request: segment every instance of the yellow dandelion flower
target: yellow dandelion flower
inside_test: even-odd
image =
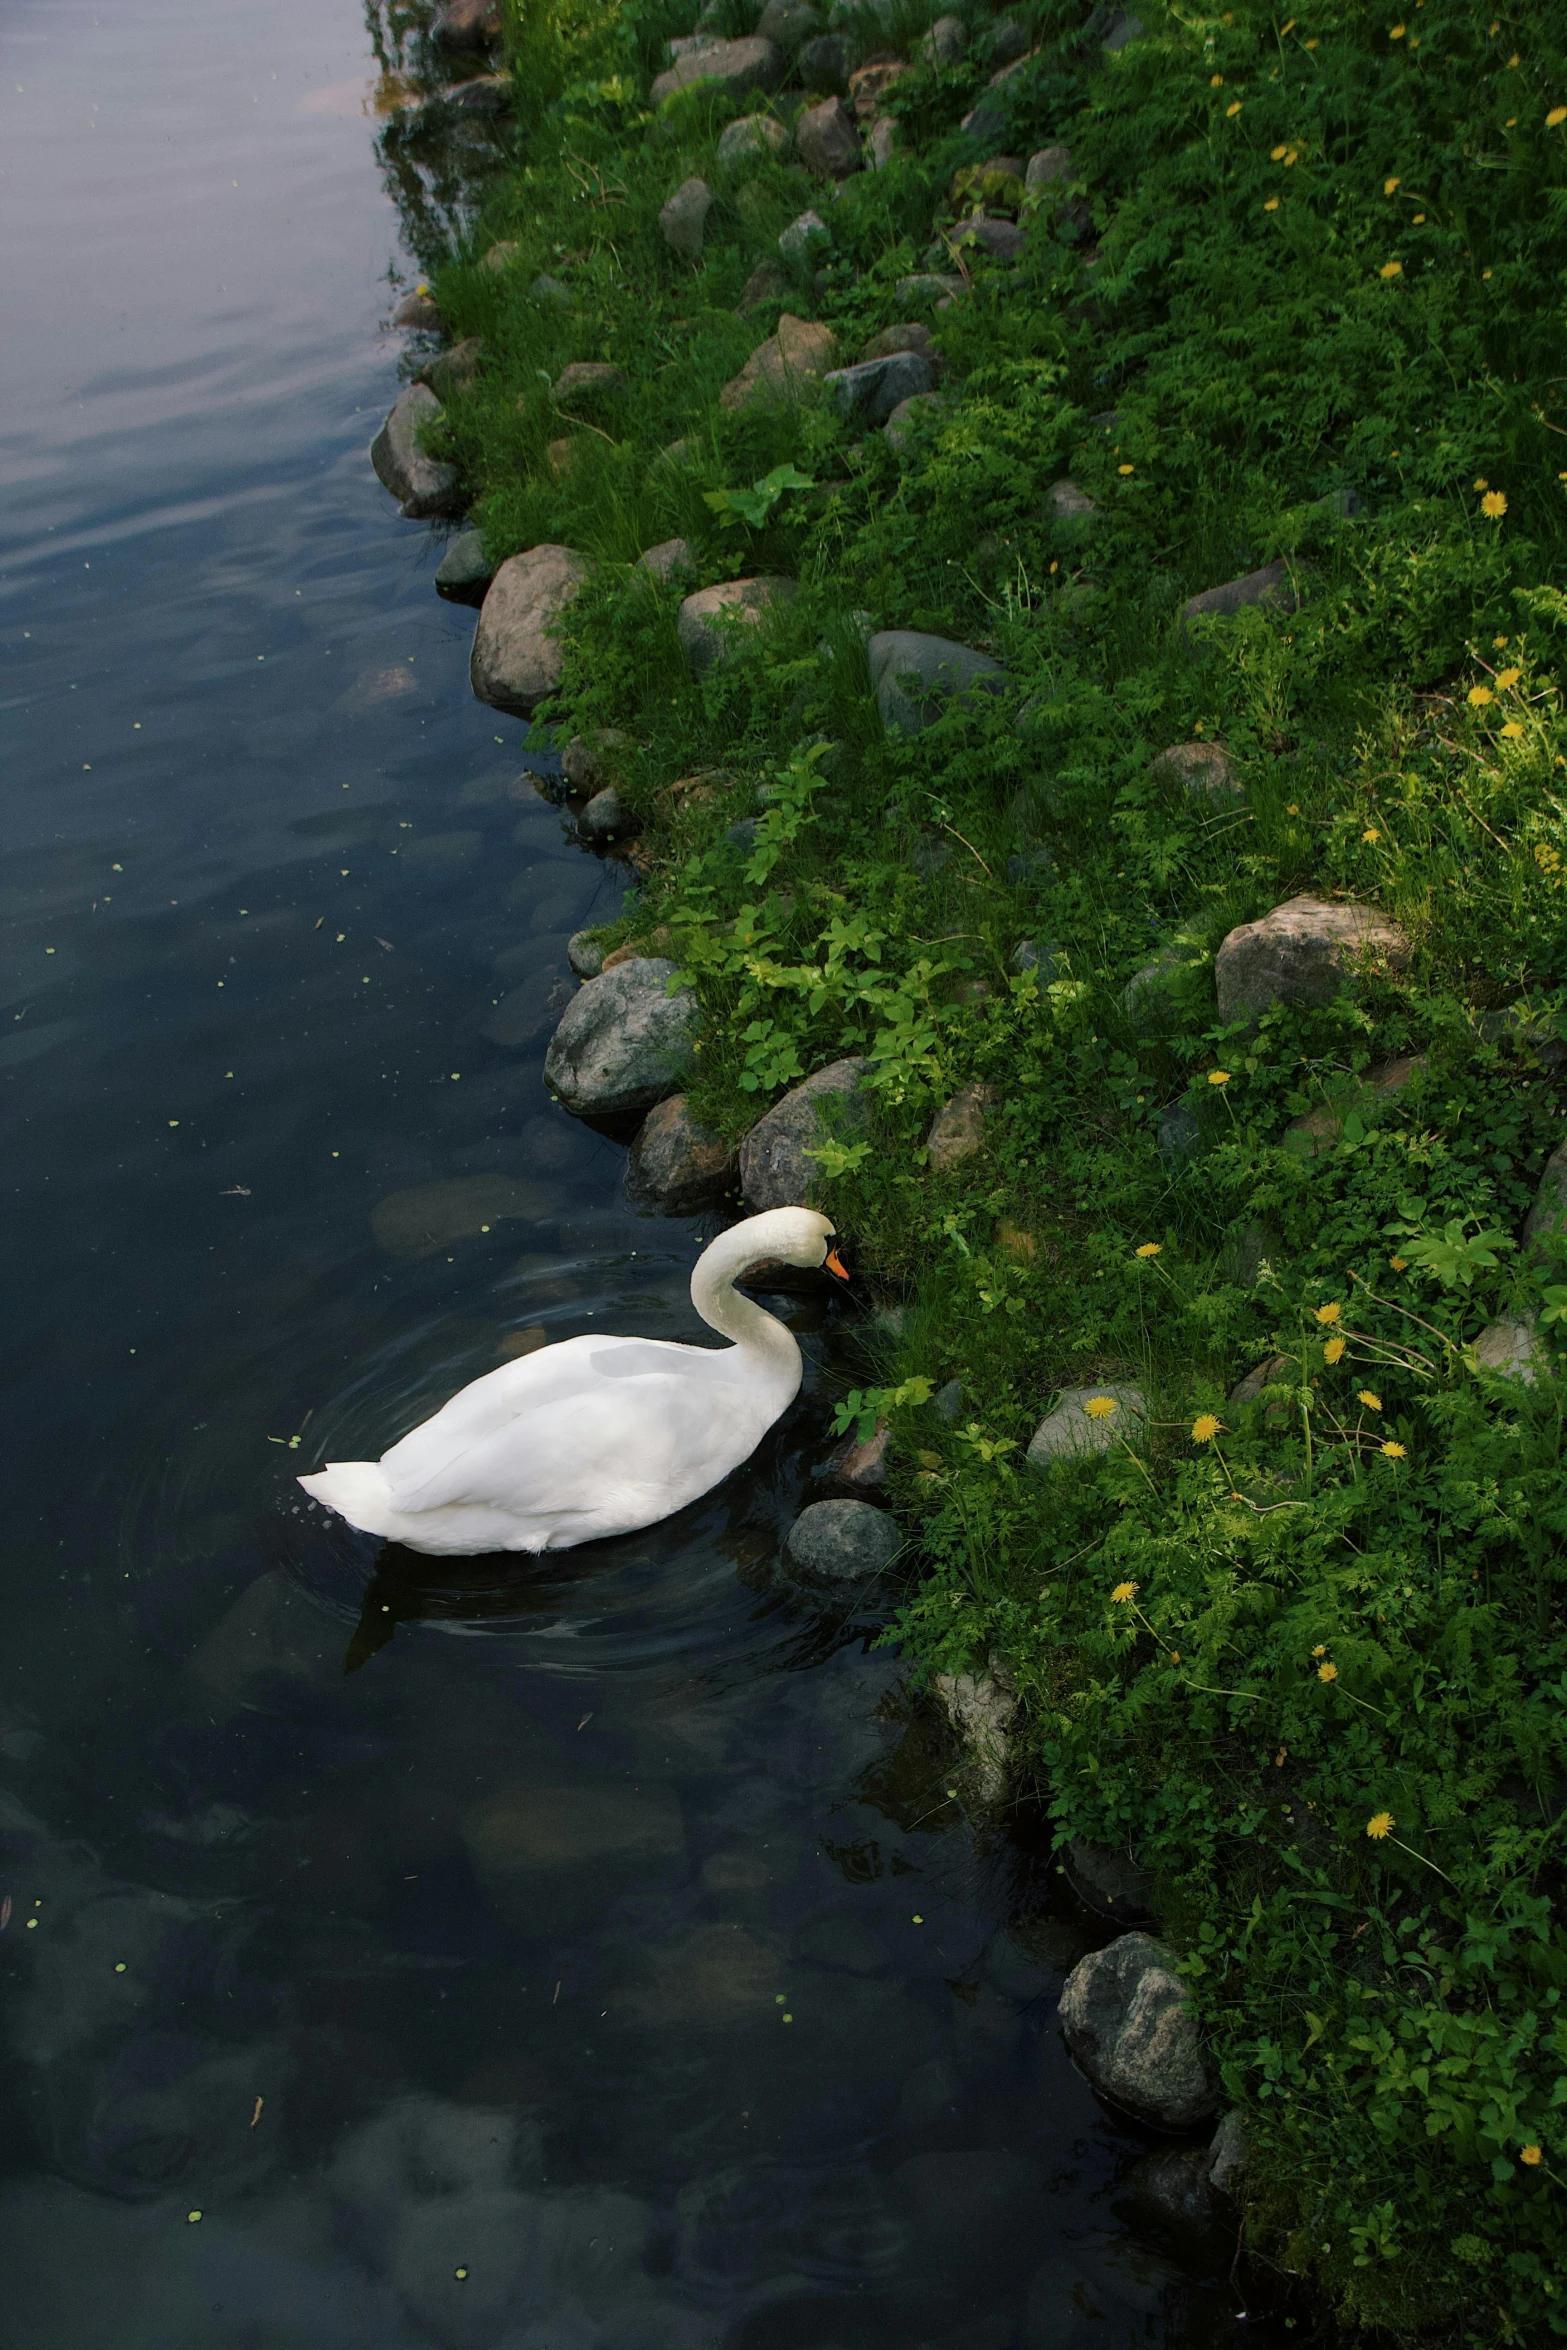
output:
[[[1396,40],[1403,38],[1407,28],[1402,22],[1389,29],[1389,39]]]
[[[1227,1070],[1217,1069],[1208,1073],[1207,1083],[1215,1087],[1221,1087],[1230,1082],[1230,1074]]]
[[[1208,1443],[1216,1436],[1220,1429],[1221,1423],[1217,1416],[1210,1413],[1198,1415],[1194,1422],[1191,1431],[1192,1439],[1198,1443]]]
[[[1407,1269],[1408,1261],[1395,1254],[1389,1258],[1389,1264],[1392,1270],[1400,1273]]]
[[[1328,1660],[1319,1665],[1317,1677],[1324,1683],[1330,1683],[1338,1678],[1338,1668],[1332,1660]]]
[[[1489,486],[1487,477],[1476,477],[1472,486],[1477,491],[1484,491]]]
[[[1326,1342],[1324,1349],[1324,1360],[1330,1366],[1336,1365],[1342,1357],[1346,1349],[1346,1340],[1340,1336],[1336,1336]]]
[[[1224,78],[1222,74],[1218,73],[1214,73],[1211,77],[1210,82],[1210,87],[1218,88],[1223,85]]]
[[[1315,51],[1319,44],[1318,39],[1314,37],[1306,40],[1304,46],[1307,51]]]
[[[1505,62],[1509,70],[1518,68],[1521,62],[1521,58],[1519,52],[1513,52]]]
[[[1118,474],[1124,477],[1132,475],[1136,469],[1132,463],[1124,463],[1118,467]]]
[[[1300,813],[1299,803],[1290,803],[1287,807],[1287,814],[1297,817]]]
[[[1082,1407],[1087,1417],[1096,1420],[1105,1419],[1111,1416],[1118,1407],[1117,1399],[1103,1394],[1090,1397]]]
[[[1512,720],[1505,723],[1500,730],[1500,734],[1504,739],[1515,740],[1523,739],[1525,729],[1519,721]]]
[[[1232,118],[1238,115],[1242,108],[1243,102],[1239,100],[1233,100],[1226,110],[1226,118]]]
[[[1500,690],[1509,690],[1517,685],[1521,677],[1521,669],[1515,666],[1510,666],[1497,673],[1495,683]]]
[[[1131,1604],[1141,1586],[1135,1581],[1123,1581],[1113,1588],[1111,1595],[1112,1604]]]
[[[1423,211],[1412,216],[1412,225],[1424,225],[1428,216]]]
[[[1557,106],[1549,110],[1545,119],[1546,127],[1551,128],[1558,127],[1563,121],[1567,121],[1567,106]]]
[[[1504,649],[1510,641],[1507,635],[1498,635],[1493,638],[1493,649]]]
[[[1136,1256],[1141,1259],[1150,1259],[1162,1253],[1162,1243],[1148,1242],[1138,1246],[1135,1252]]]
[[[1391,1440],[1384,1443],[1380,1448],[1384,1457],[1395,1460],[1406,1458],[1406,1448],[1401,1444]]]
[[[1526,2165],[1533,2167],[1539,2166],[1543,2159],[1541,2147],[1533,2142],[1520,2150],[1520,2161]]]
[[[1372,1391],[1368,1389],[1363,1389],[1357,1392],[1357,1399],[1364,1407],[1378,1412],[1382,1409],[1380,1398]]]
[[[1482,498],[1481,505],[1482,512],[1487,518],[1498,519],[1508,511],[1508,501],[1504,492],[1494,490],[1489,492]]]
[[[1174,1665],[1179,1665],[1181,1658],[1179,1650],[1171,1650],[1169,1653],[1170,1662]]]
[[[1271,151],[1271,160],[1282,161],[1287,152],[1287,147],[1284,143],[1274,147]]]
[[[1292,148],[1285,154],[1284,161],[1286,168],[1292,167],[1298,159],[1299,149]]]
[[[1325,1644],[1318,1644],[1311,1652],[1313,1658],[1322,1658],[1326,1653],[1326,1649]]]
[[[1396,1824],[1395,1816],[1388,1811],[1384,1810],[1375,1814],[1367,1823],[1365,1832],[1369,1839],[1379,1841],[1385,1839]]]
[[[1363,845],[1374,845],[1379,842],[1382,836],[1379,830],[1373,827],[1365,830],[1361,836]]]
[[[1385,196],[1391,196],[1401,184],[1400,176],[1392,175],[1384,179],[1383,190]]]
[[[1494,695],[1491,689],[1485,685],[1477,684],[1469,690],[1467,698],[1470,705],[1476,708],[1488,707],[1494,700]]]
[[[1315,1309],[1315,1318],[1321,1325],[1332,1325],[1339,1321],[1342,1311],[1342,1304],[1335,1301],[1323,1305]]]
[[[1391,280],[1402,273],[1403,265],[1400,260],[1390,260],[1381,266],[1379,273],[1384,280]]]
[[[1271,197],[1265,201],[1263,209],[1269,213],[1279,209],[1280,201],[1277,197]]]

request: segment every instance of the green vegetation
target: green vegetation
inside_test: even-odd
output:
[[[492,554],[565,541],[598,559],[571,615],[557,724],[631,732],[622,790],[643,816],[644,882],[621,936],[667,930],[708,1011],[696,1110],[733,1134],[797,1077],[848,1051],[871,1057],[876,1139],[823,1151],[824,1196],[876,1286],[908,1307],[840,1418],[892,1414],[898,1498],[925,1552],[895,1632],[925,1669],[1007,1658],[1026,1701],[1030,1765],[1061,1832],[1135,1850],[1153,1871],[1232,2094],[1253,2117],[1248,2236],[1359,2323],[1476,2345],[1567,2336],[1567,1947],[1562,1918],[1567,1686],[1563,1377],[1554,1355],[1531,1386],[1481,1369],[1473,1342],[1500,1314],[1539,1314],[1542,1351],[1567,1328],[1567,1261],[1519,1236],[1561,1121],[1567,1002],[1567,733],[1557,675],[1567,632],[1567,25],[1547,11],[1413,0],[1403,24],[1324,0],[1290,23],[1249,0],[1206,14],[1141,0],[1145,37],[1106,57],[1061,0],[1024,7],[1038,51],[1005,85],[1010,153],[1067,142],[1072,175],[1021,197],[1028,241],[1014,270],[966,249],[967,296],[932,315],[946,397],[900,443],[840,423],[823,397],[726,412],[716,396],[785,309],[830,324],[844,362],[900,313],[895,288],[961,220],[952,178],[981,159],[956,127],[989,78],[979,17],[961,63],[912,71],[886,97],[902,146],[835,200],[786,161],[716,164],[723,123],[766,102],[689,91],[655,115],[646,95],[684,8],[529,3],[514,33],[520,152],[470,249],[436,278],[450,332],[483,335],[487,362],[447,422]],[[1371,902],[1405,926],[1410,962],[1315,1010],[1276,1004],[1252,1025],[1218,1022],[1211,961],[1228,931],[1302,890]],[[862,616],[992,652],[1008,690],[955,702],[915,737],[884,733],[869,686]],[[640,549],[681,534],[705,581],[782,571],[800,586],[696,683],[675,635],[680,591],[631,568]],[[1135,1379],[1150,1409],[1099,1457],[1033,1473],[1022,1450],[1059,1387]],[[995,1087],[982,1153],[939,1173],[922,1148],[933,1111],[970,1082]],[[1282,557],[1299,602],[1181,625],[1184,598]],[[735,305],[788,222],[814,202],[831,236],[744,318]],[[692,173],[715,191],[700,266],[669,253],[657,208]],[[1156,754],[1195,739],[1226,746],[1245,797],[1194,795]],[[626,388],[567,416],[550,387],[575,359],[618,363]],[[911,47],[934,7],[847,18],[858,52]],[[1062,513],[1046,493],[1069,473],[1095,511]],[[1253,1401],[1227,1400],[1242,1372],[1280,1357]],[[953,1376],[964,1390],[955,1428],[927,1402]],[[527,291],[542,270],[569,288],[570,306]],[[1366,1076],[1414,1055],[1397,1090]]]

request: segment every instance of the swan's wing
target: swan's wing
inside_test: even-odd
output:
[[[542,1350],[475,1380],[383,1456],[381,1464],[396,1508],[417,1513],[464,1501],[485,1501],[527,1509],[595,1481],[642,1483],[647,1473],[697,1441],[728,1386],[729,1353],[648,1340],[589,1335]]]

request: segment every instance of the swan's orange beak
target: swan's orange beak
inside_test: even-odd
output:
[[[850,1279],[848,1271],[842,1260],[838,1249],[835,1245],[828,1253],[824,1261],[826,1269],[838,1278],[846,1282]]]

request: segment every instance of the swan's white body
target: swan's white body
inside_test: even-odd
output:
[[[671,1514],[706,1492],[744,1461],[798,1392],[802,1374],[799,1348],[787,1328],[732,1287],[743,1271],[770,1257],[809,1267],[825,1263],[832,1227],[825,1217],[803,1208],[783,1208],[749,1219],[716,1239],[694,1267],[690,1294],[702,1319],[735,1342],[727,1350],[595,1333],[563,1341],[480,1377],[376,1461],[336,1462],[298,1480],[305,1490],[361,1530],[434,1555],[554,1550],[641,1528]]]

